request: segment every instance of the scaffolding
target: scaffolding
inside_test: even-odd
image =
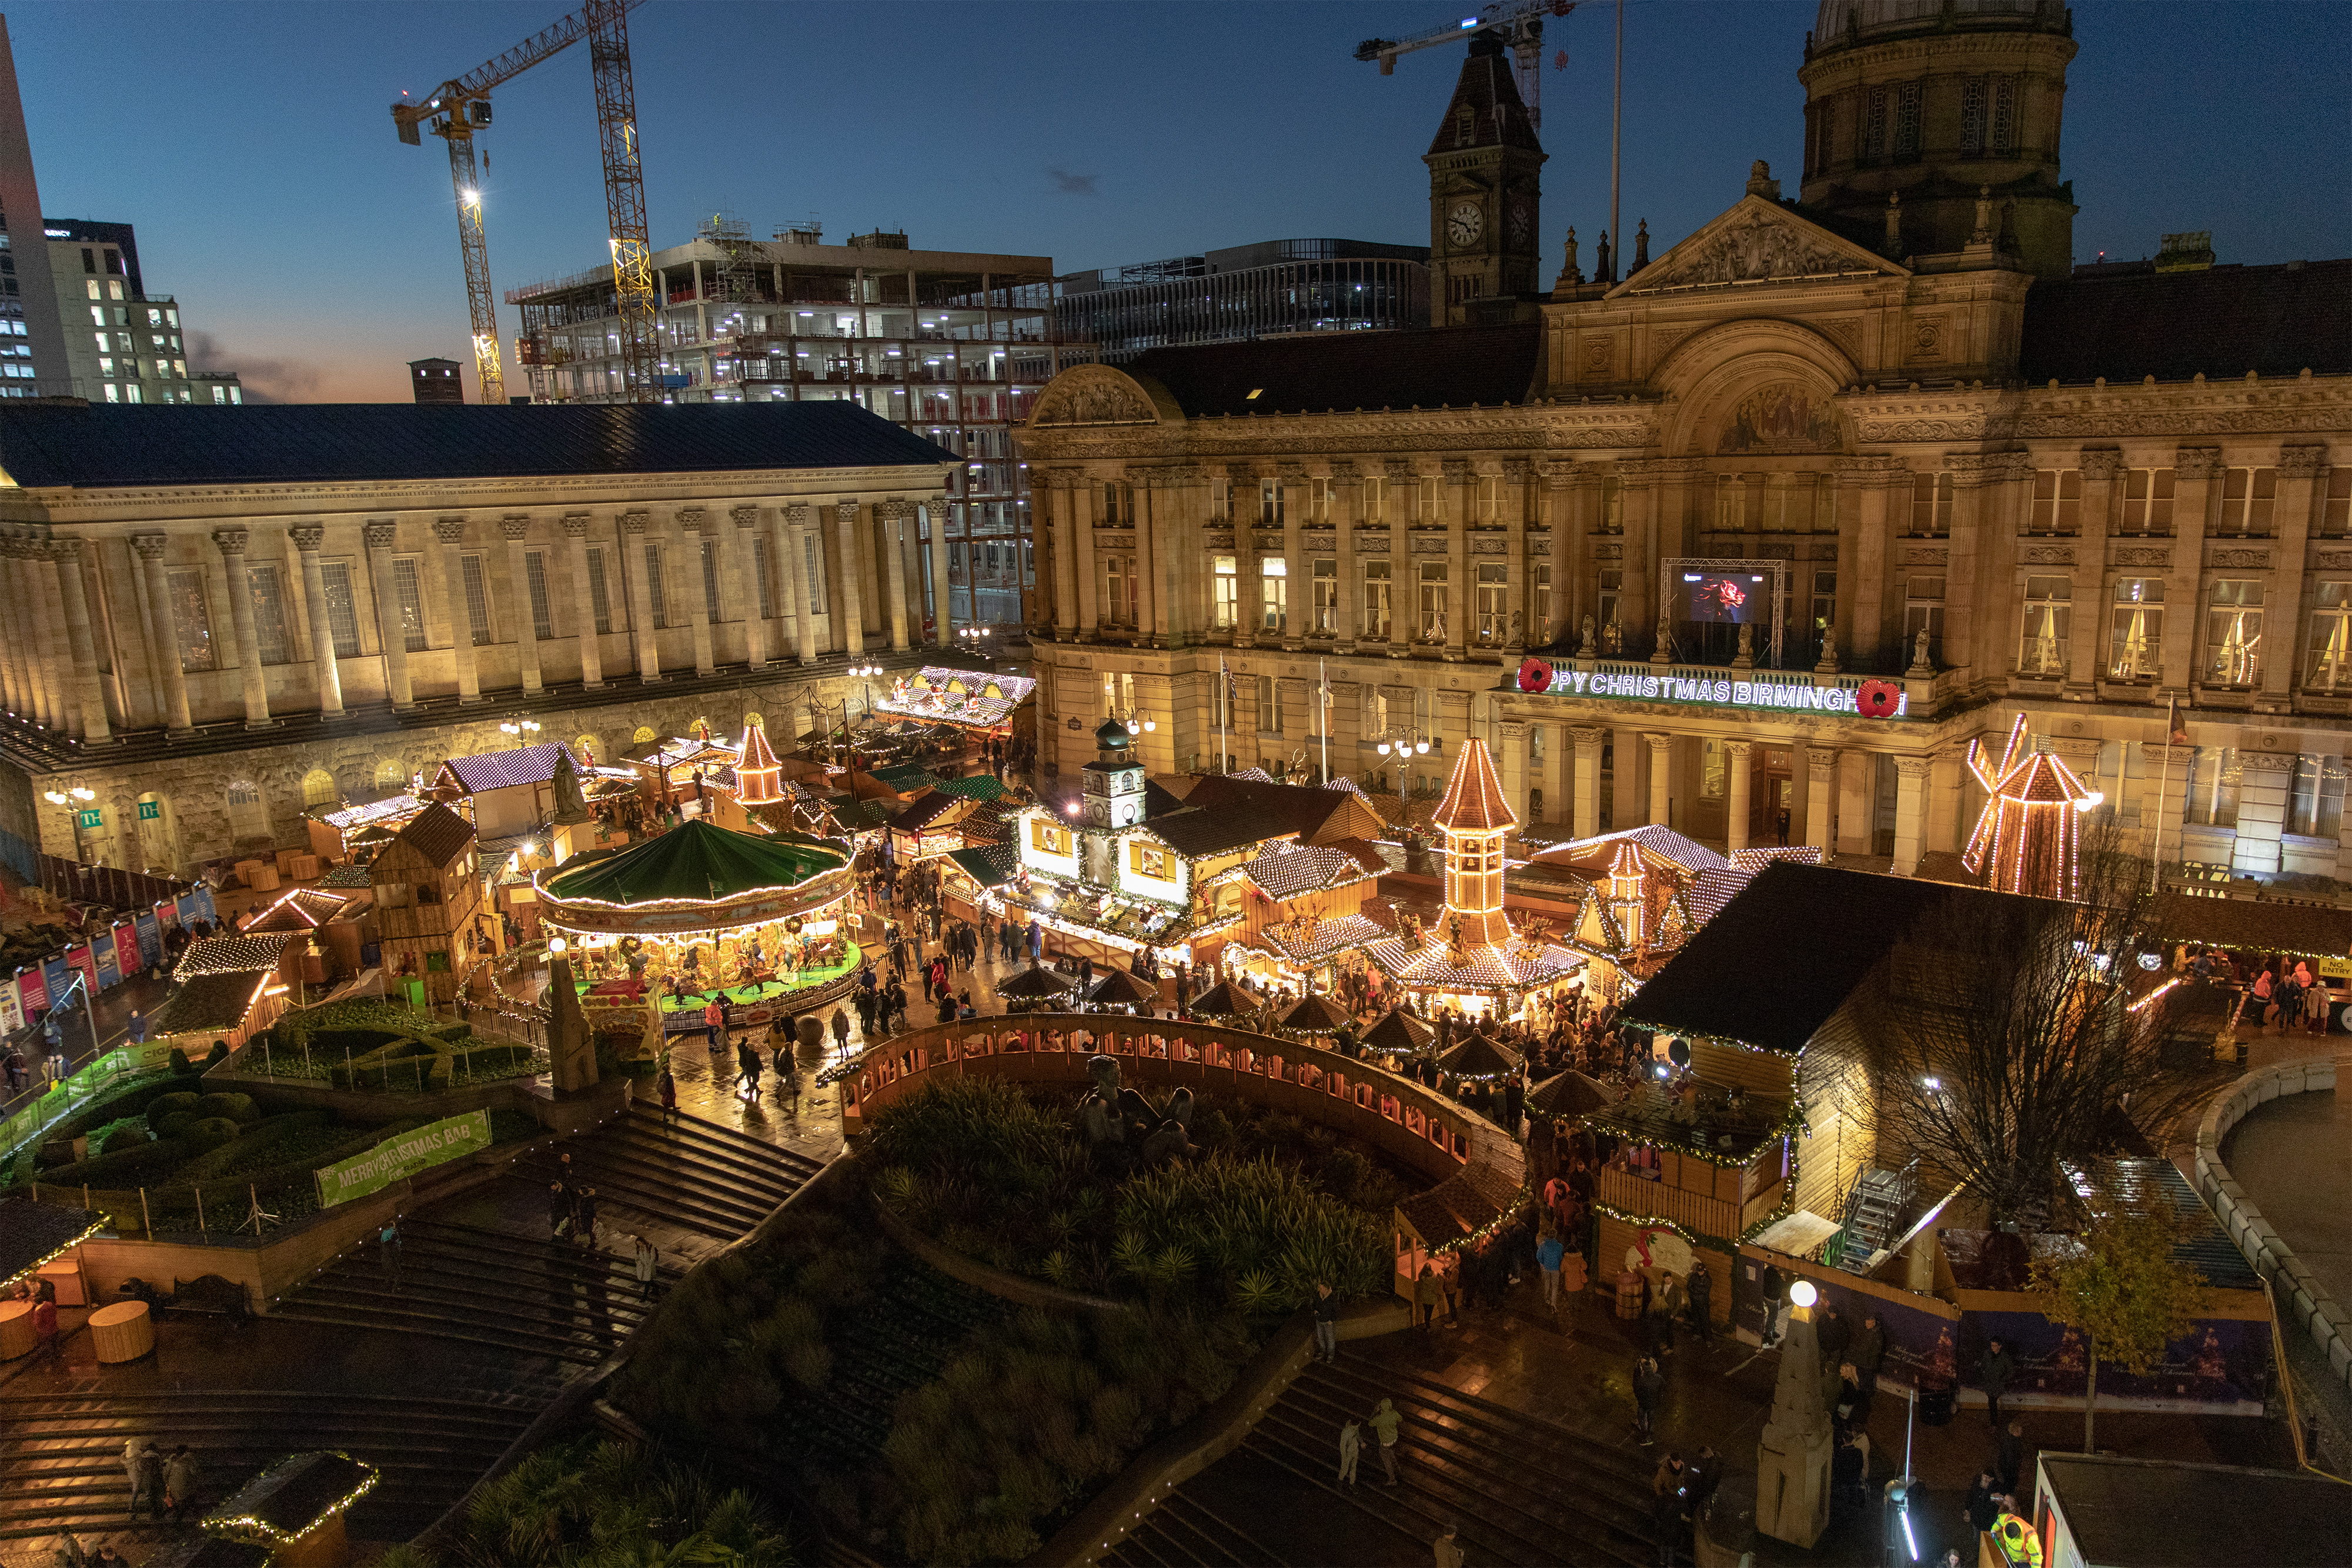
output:
[[[761,258],[745,225],[730,212],[721,211],[707,218],[698,226],[698,237],[718,250],[720,257],[709,280],[709,298],[712,303],[758,302],[765,298],[761,284]]]

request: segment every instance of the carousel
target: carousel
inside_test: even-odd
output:
[[[1474,738],[1464,741],[1445,794],[1432,820],[1444,839],[1444,907],[1433,928],[1405,914],[1400,936],[1369,945],[1369,956],[1392,982],[1433,1005],[1447,1006],[1470,1016],[1504,1018],[1517,1014],[1530,998],[1569,982],[1585,967],[1585,956],[1554,942],[1538,926],[1517,931],[1504,910],[1505,839],[1517,824],[1485,741]]]
[[[700,1029],[700,1011],[713,998],[787,1015],[828,999],[851,981],[862,955],[849,930],[851,880],[846,845],[801,835],[760,836],[692,820],[652,839],[601,859],[535,876],[541,929],[568,938],[587,1004],[657,1009],[667,1032]]]

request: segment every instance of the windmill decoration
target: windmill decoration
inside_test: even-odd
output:
[[[2085,785],[2057,756],[2028,749],[2027,717],[2021,712],[2012,726],[1998,767],[1988,766],[1989,753],[1980,739],[1969,742],[1966,765],[1989,795],[1962,860],[1966,869],[1997,891],[2068,900],[2076,896],[2080,816],[2100,803],[2104,796]]]

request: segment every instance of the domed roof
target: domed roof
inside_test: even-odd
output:
[[[1118,718],[1107,719],[1094,733],[1099,748],[1107,751],[1124,751],[1132,742],[1133,735]]]
[[[2030,18],[2041,9],[2042,0],[1821,0],[1813,38],[1816,48],[1832,46],[1846,37],[1850,22],[1864,35],[1885,28],[1905,26],[1936,19],[1948,8],[1958,16],[1994,16],[2011,15]]]

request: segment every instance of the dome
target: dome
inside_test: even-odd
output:
[[[1948,10],[1958,17],[2013,16],[2031,17],[2041,9],[2041,0],[1821,0],[1812,40],[1816,48],[1832,46],[1846,36],[1850,23],[1864,34],[1933,21]]]
[[[1130,745],[1134,737],[1131,732],[1118,718],[1108,718],[1094,733],[1099,749],[1107,751],[1123,751]]]

